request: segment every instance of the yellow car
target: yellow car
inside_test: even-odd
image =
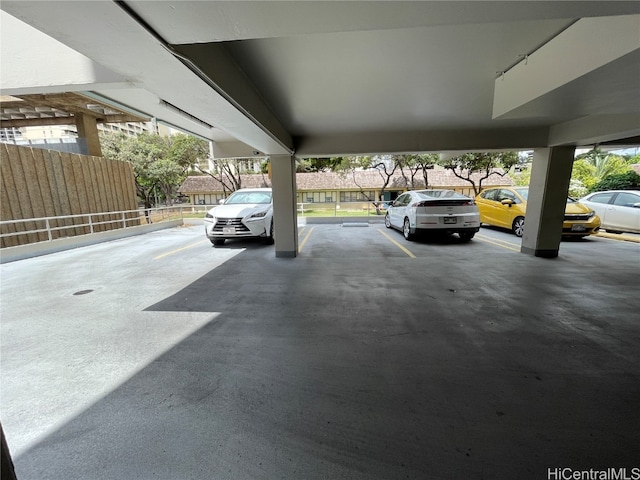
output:
[[[501,187],[485,189],[475,199],[479,210],[481,223],[492,225],[512,230],[515,235],[519,237],[523,235],[526,206],[528,194],[528,187]],[[601,221],[594,211],[572,199],[568,197],[563,225],[562,236],[583,237],[596,233],[600,229]]]

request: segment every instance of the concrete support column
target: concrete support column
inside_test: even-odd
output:
[[[522,239],[521,252],[541,257],[552,258],[557,257],[562,236],[562,227],[566,206],[568,191],[575,151],[575,146],[562,146],[535,150],[533,160],[532,171],[529,189],[524,232]]]
[[[91,116],[80,113],[74,113],[74,116],[81,147],[81,153],[94,156],[100,157],[102,156],[100,143],[97,126],[96,118]]]
[[[276,257],[292,258],[297,256],[298,248],[297,221],[297,191],[295,171],[295,157],[288,155],[275,155],[270,157],[273,195],[275,243]]]

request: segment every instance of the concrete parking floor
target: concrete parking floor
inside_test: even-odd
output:
[[[275,259],[272,247],[255,242],[230,242],[223,248],[211,248],[199,227],[176,229],[1,265],[2,421],[20,479],[547,479],[558,467],[584,471],[640,466],[640,296],[638,292],[640,245],[601,238],[563,243],[558,259],[541,259],[518,253],[515,236],[484,228],[471,243],[433,239],[405,242],[400,234],[377,225],[349,228],[338,225],[308,225],[300,231],[301,255],[295,259]]]

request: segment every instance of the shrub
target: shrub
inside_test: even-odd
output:
[[[640,176],[632,170],[628,170],[627,172],[609,175],[591,187],[591,192],[607,190],[640,190]]]

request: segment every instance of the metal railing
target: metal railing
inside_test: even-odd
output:
[[[297,206],[298,215],[301,217],[348,217],[384,215],[386,211],[381,201],[377,206],[373,202],[359,201],[360,202],[320,203],[298,203]]]
[[[202,218],[213,205],[200,205],[185,204],[166,207],[69,215],[9,220],[0,221],[0,245],[5,247],[50,241],[57,239],[97,233],[147,224],[187,218]],[[342,217],[383,215],[385,210],[381,207],[377,208],[372,202],[359,202],[323,203],[297,203],[298,215],[302,217]]]
[[[209,207],[204,205],[177,205],[168,207],[92,213],[9,220],[0,221],[0,240],[3,247],[20,245],[76,236],[96,233],[171,220],[183,219],[187,216],[203,216]]]

